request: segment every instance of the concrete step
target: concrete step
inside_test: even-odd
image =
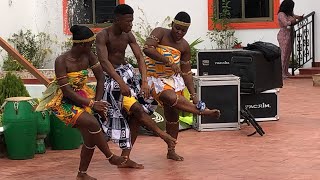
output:
[[[302,75],[307,75],[320,74],[320,67],[313,67],[309,68],[300,68],[299,70],[299,74]]]
[[[312,75],[304,75],[298,74],[294,76],[290,76],[287,78],[292,79],[312,79]]]

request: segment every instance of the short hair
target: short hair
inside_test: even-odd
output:
[[[180,21],[187,23],[191,23],[191,19],[188,13],[182,11],[180,12],[176,15],[174,19]]]
[[[79,25],[73,25],[70,29],[70,30],[72,33],[72,39],[75,40],[84,40],[94,37],[94,34],[88,27]]]
[[[114,13],[116,15],[120,15],[133,14],[134,12],[134,10],[129,5],[125,4],[119,4],[121,5],[117,5],[115,8]]]
[[[294,6],[295,4],[293,0],[284,0],[281,4],[279,8],[279,12],[278,13],[282,12],[286,14],[288,16],[293,16],[293,12]]]

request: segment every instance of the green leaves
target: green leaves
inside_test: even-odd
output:
[[[191,43],[189,44],[191,52],[191,60],[190,58],[191,67],[194,68],[197,66],[197,61],[196,56],[198,51],[199,50],[195,48],[195,46],[203,42],[204,40],[203,41],[200,37],[198,38]]]
[[[49,35],[43,32],[41,32],[37,34],[33,34],[30,29],[25,31],[21,30],[17,33],[14,33],[8,40],[8,42],[12,44],[24,58],[25,58],[32,64],[37,68],[43,68],[46,63],[46,58],[50,55],[52,54],[51,46],[53,42],[53,41]],[[9,55],[8,55],[4,58],[3,69],[5,71],[19,71],[25,68],[17,62],[14,58]]]
[[[171,23],[171,19],[168,15],[163,21],[159,22],[157,22],[153,25],[150,24],[145,13],[144,13],[143,9],[139,8],[138,9],[142,15],[142,17],[138,17],[139,21],[135,23],[135,29],[133,32],[136,38],[137,42],[141,48],[144,46],[146,39],[151,33],[154,28],[159,27],[170,28]]]
[[[238,41],[238,39],[234,36],[235,32],[235,31],[230,25],[231,12],[230,14],[231,7],[229,6],[230,0],[222,0],[218,2],[221,3],[221,10],[219,11],[218,3],[216,0],[213,6],[214,12],[213,17],[211,18],[213,25],[212,23],[213,30],[208,32],[206,36],[210,38],[210,41],[215,43],[218,49],[229,49],[233,47]]]
[[[11,97],[20,97],[18,96],[28,97],[30,96],[23,83],[21,79],[21,78],[18,77],[10,72],[8,72],[4,78],[0,82],[0,105],[2,105],[5,99]]]

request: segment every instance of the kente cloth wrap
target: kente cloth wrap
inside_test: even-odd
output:
[[[45,92],[44,92],[36,111],[41,111],[47,109],[51,109],[55,116],[56,116],[62,121],[66,124],[74,125],[77,119],[81,114],[83,112],[87,112],[91,114],[93,113],[92,109],[86,105],[78,104],[72,100],[64,96],[62,91],[59,86],[56,79],[51,82]],[[67,73],[68,83],[78,95],[90,99],[94,99],[95,95],[95,91],[93,87],[89,87],[87,84],[88,80],[88,70],[82,70],[80,71]]]
[[[154,60],[148,57],[146,57],[147,74],[148,78],[148,84],[156,93],[157,94],[161,93],[163,91],[165,86],[167,85],[171,87],[177,92],[181,91],[185,88],[185,84],[183,78],[179,75],[181,74],[175,75],[175,74],[171,67],[167,65],[162,62]],[[180,64],[181,52],[178,50],[172,47],[160,45],[155,49],[160,53],[160,54],[166,57],[172,62],[180,66]]]

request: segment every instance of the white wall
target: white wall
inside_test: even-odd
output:
[[[62,9],[62,0],[0,0],[0,21],[1,27],[0,36],[6,39],[13,33],[21,29],[30,29],[36,32],[43,31],[57,38],[57,47],[68,38],[63,32]],[[163,0],[159,1],[153,0],[126,0],[126,3],[132,6],[135,11],[135,24],[139,22],[138,17],[142,17],[142,15],[138,8],[142,8],[148,20],[153,27],[156,22],[163,21],[168,15],[172,18],[180,11],[185,11],[189,13],[192,19],[192,24],[185,38],[190,42],[200,37],[206,41],[197,46],[202,49],[214,47],[206,36],[208,31],[207,18],[208,11],[207,0]],[[256,29],[254,30],[237,30],[236,35],[243,44],[251,43],[259,40],[271,42],[275,44],[278,44],[276,37],[278,29]],[[307,14],[312,11],[316,11],[316,20],[315,18],[316,27],[315,32],[319,31],[320,21],[317,14],[320,13],[320,1],[312,0],[295,0],[296,4],[295,9],[295,14]],[[316,47],[320,47],[319,35],[316,33]],[[60,53],[60,49],[58,47],[52,57],[52,61],[56,55]],[[320,51],[316,51],[316,57],[320,62]],[[52,62],[47,68],[52,68]],[[13,3],[9,5],[11,1]]]
[[[206,36],[208,29],[208,9],[207,0],[188,1],[182,0],[164,0],[160,1],[142,0],[127,0],[126,2],[130,5],[135,9],[135,23],[139,22],[138,17],[142,16],[138,8],[142,8],[152,26],[158,21],[162,21],[166,16],[170,16],[172,18],[180,11],[185,11],[190,14],[192,23],[188,32],[185,38],[189,41],[192,41],[199,37],[200,37],[206,41],[198,46],[198,48],[210,48],[214,46]],[[237,30],[236,35],[239,39],[245,45],[252,42],[260,40],[272,42],[277,44],[276,36],[278,29],[256,29],[254,30]],[[170,7],[174,8],[170,8],[166,5],[170,3]],[[162,7],[168,7],[166,8],[160,8]]]
[[[207,0],[195,0],[191,1],[181,0],[163,0],[159,1],[151,0],[127,0],[126,3],[132,6],[135,10],[135,22],[139,22],[138,18],[142,14],[138,11],[138,7],[142,9],[147,16],[150,23],[152,25],[157,21],[161,21],[167,16],[174,17],[178,11],[185,11],[189,13],[192,19],[191,26],[185,38],[189,41],[192,41],[199,37],[205,40],[202,44],[198,45],[198,48],[204,49],[214,47],[210,41],[206,36],[207,30],[208,32],[207,17],[208,13]],[[236,36],[242,43],[244,46],[248,43],[252,43],[259,40],[264,41],[270,42],[278,45],[277,39],[276,37],[279,29],[251,29],[247,30],[236,30]],[[295,14],[304,14],[306,15],[312,11],[316,11],[316,17],[315,21],[316,27],[315,32],[319,31],[320,23],[320,19],[317,18],[317,13],[320,13],[320,1],[310,0],[295,0]],[[320,42],[318,34],[316,34],[316,47],[320,47]],[[316,57],[320,62],[320,51],[316,51]]]
[[[53,67],[53,60],[60,52],[61,42],[66,40],[66,36],[63,34],[62,13],[62,0],[22,0],[0,0],[0,21],[1,27],[0,36],[4,39],[11,37],[11,35],[21,30],[25,30],[30,29],[33,33],[44,32],[49,34],[55,42],[52,45],[54,50],[52,56],[47,59],[51,62],[47,65],[48,69]],[[3,51],[0,56],[0,66],[2,63],[3,59],[2,59],[5,52]]]
[[[1,27],[0,36],[6,38],[10,36],[13,33],[20,29],[26,28],[34,30],[34,24],[35,24],[33,15],[35,3],[37,1],[33,0],[24,0],[23,2],[18,0],[1,0],[0,3],[0,14],[1,16],[0,21]]]
[[[0,0],[0,16],[1,16],[0,20],[1,28],[0,33],[0,37],[6,39],[15,32],[19,29],[27,28],[29,29],[34,29],[33,14],[35,0],[25,0],[25,3],[18,2],[18,0]],[[0,65],[1,67],[3,61],[3,57],[6,53],[3,51],[1,51],[0,56]],[[0,71],[1,73],[1,69],[0,67]]]
[[[55,41],[52,46],[53,50],[53,53],[49,59],[52,60],[46,66],[46,68],[53,68],[54,61],[57,56],[61,53],[61,48],[62,42],[66,41],[69,36],[66,36],[63,32],[63,25],[62,4],[62,0],[35,0],[38,2],[35,4],[34,17],[36,19],[34,25],[37,32],[45,32],[49,34],[50,34],[51,38]]]
[[[191,17],[191,25],[186,37],[187,41],[192,41],[200,37],[205,40],[208,27],[207,26],[207,16],[208,12],[207,7],[207,0],[194,0],[190,1],[180,0],[163,0],[159,1],[151,0],[126,0],[126,3],[132,6],[135,10],[135,22],[139,21],[138,18],[142,16],[138,8],[138,7],[142,9],[146,15],[151,25],[154,25],[158,21],[164,21],[165,17],[169,16],[173,19],[176,14],[180,11],[185,11],[189,13]],[[208,48],[212,46],[208,44],[207,42]],[[202,46],[203,46],[207,43],[203,43]]]

